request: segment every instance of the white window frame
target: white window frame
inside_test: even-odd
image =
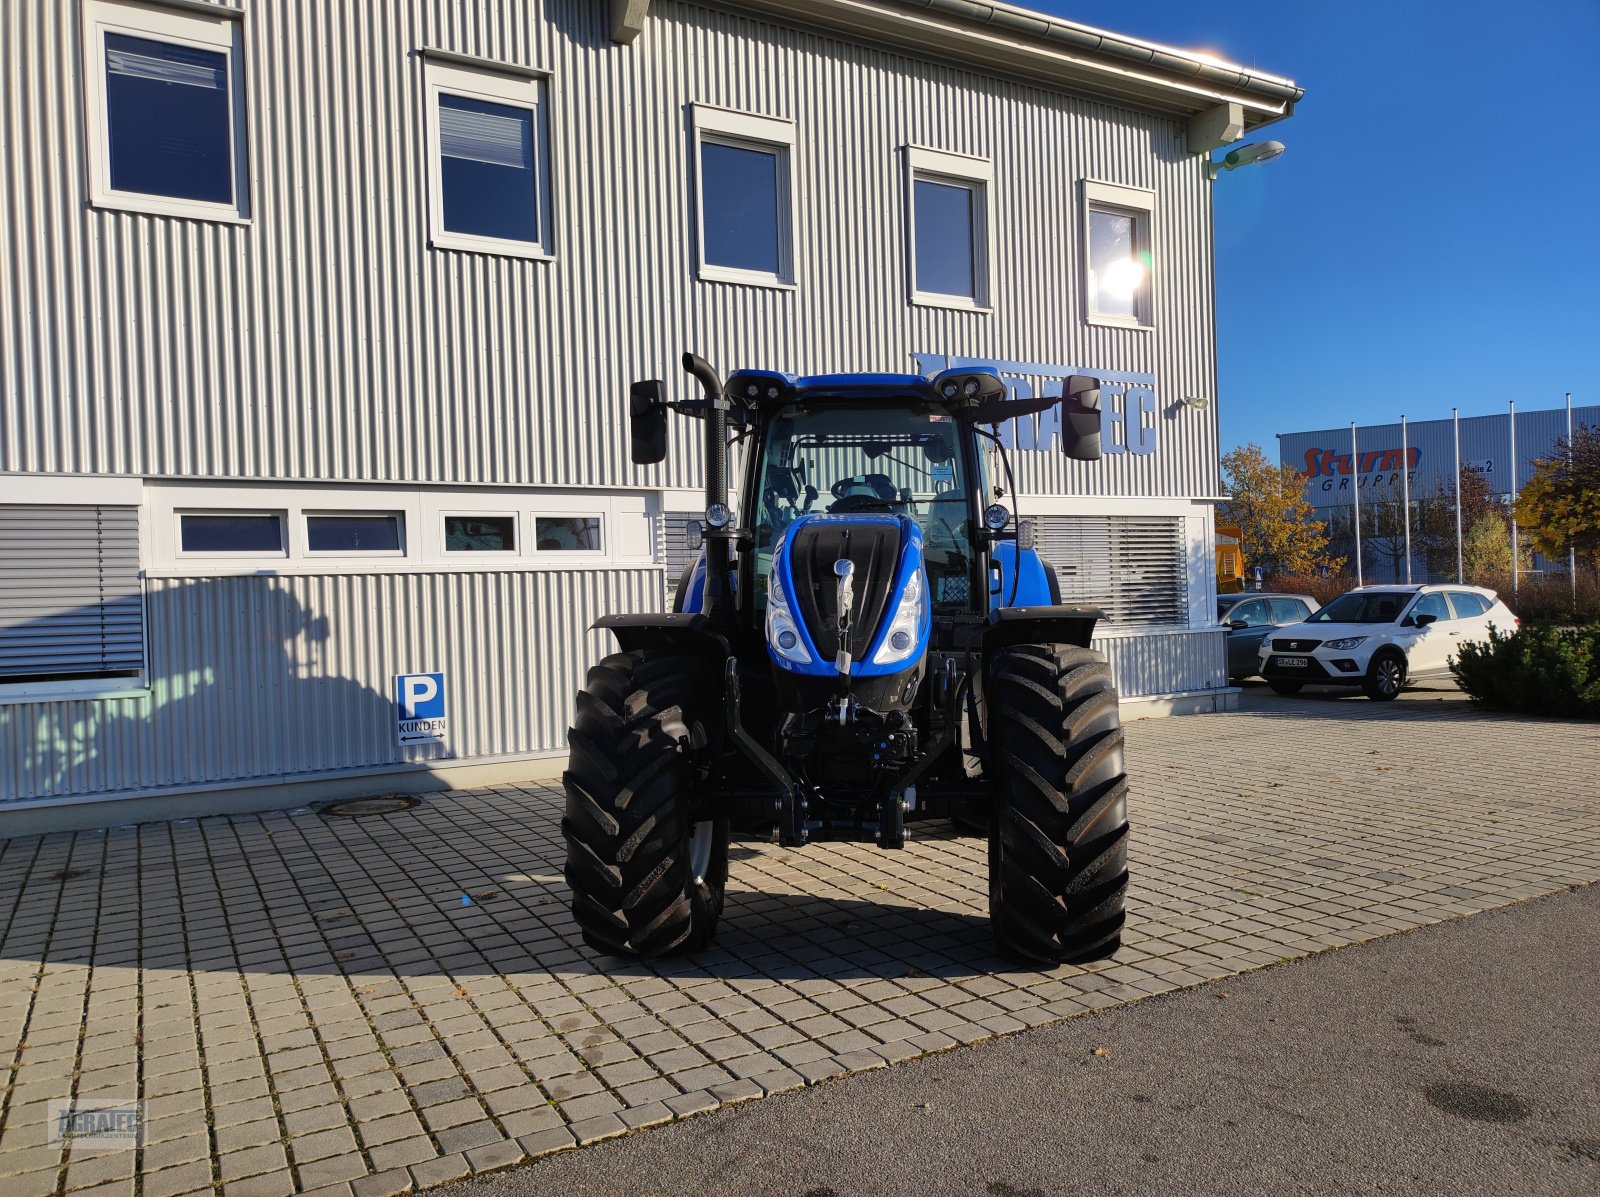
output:
[[[429,197],[429,246],[434,248],[547,261],[554,260],[554,188],[551,176],[550,77],[545,71],[488,62],[470,62],[458,56],[425,51],[427,166]],[[444,226],[439,96],[447,94],[529,110],[533,124],[538,237],[534,242],[454,232]]]
[[[301,511],[299,521],[304,539],[304,555],[308,558],[364,559],[403,558],[407,556],[407,533],[406,512],[398,508],[381,508],[337,509],[307,508]],[[396,523],[399,545],[399,550],[315,550],[310,547],[310,522],[318,517],[327,518],[379,517],[393,519]]]
[[[290,512],[287,508],[279,506],[258,506],[244,505],[231,507],[209,506],[181,506],[174,509],[173,533],[176,556],[182,560],[238,560],[277,561],[287,559],[290,555],[292,534]],[[189,516],[239,516],[254,517],[275,516],[278,521],[280,548],[276,550],[192,551],[183,549],[183,519]]]
[[[518,510],[502,506],[479,508],[452,506],[440,510],[437,522],[438,553],[444,560],[480,560],[489,561],[515,559],[526,555],[526,539],[522,516]],[[447,523],[450,518],[475,518],[512,519],[514,546],[511,550],[452,550],[447,547]]]
[[[1151,190],[1087,179],[1083,181],[1081,213],[1082,288],[1085,322],[1092,325],[1147,330],[1155,328],[1159,258],[1155,241],[1155,193]],[[1148,255],[1151,263],[1134,316],[1099,312],[1095,308],[1095,297],[1091,283],[1091,230],[1092,214],[1098,211],[1134,217],[1135,253]]]
[[[249,164],[250,138],[244,72],[245,61],[240,10],[220,6],[215,16],[186,5],[180,9],[110,0],[83,0],[84,95],[91,204],[96,207],[233,223],[249,223],[252,185]],[[110,152],[105,45],[107,32],[224,53],[228,63],[227,91],[231,117],[233,202],[225,204],[115,190],[110,185]]]
[[[141,493],[148,518],[141,526],[148,531],[146,577],[181,578],[250,575],[305,575],[525,571],[592,571],[657,567],[653,522],[660,509],[653,491],[598,488],[444,487],[370,483],[320,484],[222,483],[153,480],[114,490],[118,503],[138,505]],[[179,514],[287,514],[283,527],[288,553],[201,554],[181,552]],[[372,551],[311,552],[305,516],[376,514],[402,518],[403,553]],[[445,551],[444,517],[510,517],[516,524],[516,551]],[[531,543],[534,516],[594,516],[602,519],[602,550],[536,550]],[[91,501],[80,494],[72,497],[78,504]],[[0,500],[8,494],[0,476]]]
[[[995,178],[992,160],[914,145],[904,146],[906,236],[906,273],[909,302],[916,305],[985,313],[992,312],[995,291],[993,246],[995,239],[992,196]],[[976,295],[969,297],[919,290],[916,275],[916,184],[919,180],[969,189],[973,198],[973,270]]]
[[[566,561],[581,563],[607,559],[611,551],[607,511],[597,508],[583,510],[560,511],[537,509],[529,514],[529,525],[532,531],[528,548],[529,555],[547,562]],[[554,519],[588,518],[598,520],[601,546],[598,550],[586,549],[539,549],[537,542],[537,522],[539,518]]]
[[[792,120],[749,113],[696,103],[691,108],[696,277],[700,280],[790,290],[795,289],[796,227],[793,180],[795,176],[795,125]],[[774,154],[777,162],[778,244],[779,270],[775,273],[749,270],[706,262],[705,187],[702,146],[708,143]]]

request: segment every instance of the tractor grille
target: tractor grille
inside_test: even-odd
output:
[[[816,521],[801,526],[790,547],[791,567],[796,593],[791,599],[825,659],[838,654],[836,561],[847,558],[854,563],[854,620],[849,651],[855,659],[864,654],[884,614],[900,550],[900,530],[897,523],[853,522],[847,524]]]
[[[1321,641],[1317,640],[1283,639],[1273,639],[1272,644],[1273,649],[1278,651],[1302,653],[1309,653],[1320,646]]]

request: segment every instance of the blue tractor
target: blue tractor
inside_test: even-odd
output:
[[[1117,696],[1106,660],[1089,647],[1099,610],[1061,605],[1056,573],[1033,548],[1033,523],[1015,518],[1015,491],[997,425],[1062,404],[1063,451],[1083,461],[1100,458],[1098,382],[1074,376],[1058,397],[1015,399],[994,371],[952,369],[933,375],[860,374],[806,377],[742,370],[723,383],[705,360],[686,354],[683,365],[700,382],[700,397],[669,403],[658,380],[634,383],[630,397],[632,459],[644,465],[665,459],[668,410],[704,421],[706,473],[703,549],[679,582],[673,612],[602,617],[621,649],[592,668],[575,704],[563,821],[574,916],[589,946],[606,954],[647,959],[707,946],[722,912],[731,833],[767,835],[787,847],[840,839],[903,848],[911,821],[946,818],[987,833],[991,924],[1000,949],[1011,958],[1043,966],[1105,958],[1119,948],[1127,883],[1127,788]],[[739,447],[745,462],[737,512],[730,506],[729,457]]]

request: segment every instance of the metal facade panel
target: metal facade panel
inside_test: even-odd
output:
[[[307,773],[439,758],[478,758],[563,750],[572,699],[591,663],[616,647],[608,634],[586,630],[601,613],[658,609],[660,570],[647,569],[596,571],[504,571],[164,579],[148,582],[149,695],[118,701],[68,701],[0,706],[0,800],[98,793],[256,779],[284,779]],[[413,672],[444,672],[449,735],[441,747],[403,749],[397,744],[393,676]]]
[[[1178,694],[1188,692],[1223,689],[1228,686],[1224,632],[1215,627],[1168,634],[1096,638],[1091,646],[1106,655],[1111,665],[1120,695],[1124,698]]]
[[[665,376],[684,394],[676,359],[689,346],[723,366],[757,364],[802,371],[910,368],[913,352],[993,357],[1154,375],[1158,448],[1085,467],[1046,453],[1018,454],[1025,488],[1060,493],[1193,496],[1217,493],[1215,405],[1202,417],[1177,406],[1184,395],[1214,396],[1210,196],[1200,157],[1187,154],[1183,124],[728,11],[660,0],[631,47],[608,42],[605,6],[588,0],[330,6],[306,0],[251,0],[242,18],[251,164],[251,220],[246,225],[179,219],[88,206],[78,3],[4,6],[0,265],[9,311],[1,326],[0,470],[249,478],[688,487],[698,481],[696,438],[680,423],[668,464],[638,469],[627,462],[623,402],[631,376]],[[428,249],[423,47],[550,69],[554,262]],[[795,120],[796,287],[789,291],[694,280],[687,105],[721,105]],[[909,143],[992,158],[996,293],[990,314],[908,305],[901,149]],[[1153,190],[1158,278],[1153,332],[1089,326],[1083,319],[1079,181],[1085,177]]]

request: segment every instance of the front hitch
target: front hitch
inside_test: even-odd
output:
[[[806,825],[809,815],[809,809],[804,790],[791,773],[754,738],[743,725],[741,715],[741,688],[737,658],[729,657],[724,670],[725,725],[729,738],[773,785],[779,791],[773,807],[776,821],[775,841],[785,847],[799,847],[805,845],[808,839]]]

